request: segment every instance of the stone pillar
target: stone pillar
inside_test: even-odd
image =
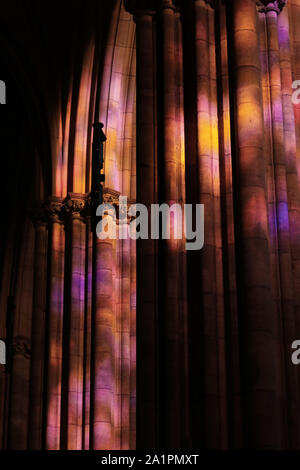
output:
[[[216,11],[217,19],[216,24],[217,28],[216,35],[218,41],[216,44],[218,83],[220,156],[219,157],[222,210],[223,245],[224,275],[224,295],[225,321],[227,326],[226,359],[228,365],[226,377],[228,398],[227,402],[228,410],[228,447],[238,449],[242,447],[241,387],[240,366],[239,321],[238,314],[237,291],[236,252],[234,223],[234,201],[232,147],[231,143],[230,98],[228,62],[228,46],[227,17],[226,7],[223,2],[219,2],[219,7]]]
[[[94,296],[94,316],[92,324],[93,344],[92,350],[94,355],[93,361],[92,398],[93,403],[92,407],[93,413],[91,417],[92,447],[93,450],[114,450],[113,406],[114,402],[115,361],[114,352],[115,348],[113,308],[113,281],[112,277],[113,253],[113,240],[109,239],[103,241],[96,238],[94,242],[94,287],[95,291]],[[110,214],[104,217],[111,217]]]
[[[65,202],[65,209],[69,217],[68,217],[70,252],[70,291],[68,331],[68,368],[67,425],[67,433],[66,446],[68,450],[81,450],[83,446],[82,442],[83,408],[83,371],[84,327],[85,285],[85,271],[86,229],[84,216],[83,212],[85,208],[85,199],[84,195],[70,193]]]
[[[182,240],[175,240],[176,215],[171,214],[171,238],[162,242],[151,240],[139,240],[137,244],[137,300],[138,316],[137,377],[139,389],[138,399],[138,415],[143,416],[143,422],[137,424],[142,427],[142,432],[137,431],[138,447],[153,448],[160,446],[179,449],[187,432],[186,410],[182,409],[184,389],[187,383],[186,358],[183,353],[184,337],[187,332],[184,284],[181,280],[181,274],[184,279],[185,255]],[[146,205],[150,212],[151,204],[159,202],[170,206],[183,203],[185,199],[183,91],[181,20],[180,15],[172,0],[148,2],[125,2],[128,9],[135,14],[137,27],[137,201]],[[158,39],[161,45],[159,51],[156,46]]]
[[[263,152],[264,144],[264,130],[259,53],[258,28],[258,16],[255,0],[233,0],[231,8],[232,13],[234,58],[233,71],[235,75],[235,122],[238,195],[238,227],[239,237],[236,241],[239,245],[239,262],[240,268],[239,291],[240,295],[242,347],[243,361],[241,365],[245,374],[244,391],[245,397],[246,445],[257,448],[282,448],[281,414],[282,404],[278,398],[278,386],[279,380],[278,361],[280,350],[277,334],[278,318],[274,318],[274,302],[272,298],[268,217],[266,194],[266,172]]]
[[[90,450],[90,445],[91,411],[92,410],[91,401],[92,394],[91,387],[92,363],[91,351],[92,343],[92,313],[93,291],[93,234],[91,230],[91,215],[87,216],[86,235],[86,272],[85,289],[86,293],[85,298],[85,323],[84,362],[84,444],[84,450]]]
[[[153,240],[137,240],[137,327],[138,331],[137,340],[137,380],[139,391],[137,398],[137,415],[141,419],[137,423],[138,430],[137,435],[137,448],[157,448],[159,436],[159,426],[158,419],[159,413],[158,390],[158,323],[157,300],[157,242]],[[151,204],[157,202],[157,153],[156,120],[156,26],[154,19],[155,2],[142,2],[128,1],[125,6],[135,15],[136,25],[137,71],[137,202],[145,204],[149,209]]]
[[[30,338],[33,297],[34,271],[34,240],[35,234],[32,222],[27,218],[23,227],[23,237],[18,248],[16,244],[15,249],[20,250],[17,259],[15,270],[15,278],[13,283],[12,290],[16,307],[14,312],[13,323],[13,335],[11,348],[10,385],[9,391],[8,412],[7,447],[10,450],[26,450],[28,443],[29,388],[30,376],[31,344]]]
[[[130,271],[130,418],[130,449],[136,449],[136,281],[136,243],[133,239],[130,242],[130,252],[131,256]]]
[[[35,219],[35,244],[34,277],[33,307],[32,320],[31,351],[30,393],[29,410],[28,445],[29,449],[34,450],[40,450],[42,446],[43,420],[44,386],[45,352],[46,322],[46,300],[47,278],[47,262],[48,240],[48,227],[46,214],[43,212]]]
[[[161,445],[166,448],[179,449],[182,429],[178,411],[181,405],[181,394],[182,390],[179,384],[184,376],[181,368],[179,343],[180,327],[179,319],[180,297],[179,270],[180,264],[180,241],[174,238],[176,222],[175,215],[171,219],[171,239],[164,241],[161,245],[162,250],[161,255],[159,290],[160,306],[160,320],[161,330],[160,334],[161,348],[161,382],[160,392],[162,399],[160,426],[162,430]],[[179,203],[181,178],[180,169],[180,159],[177,150],[180,141],[178,133],[178,125],[176,121],[176,96],[177,92],[176,81],[177,66],[176,61],[178,48],[176,38],[176,23],[179,19],[176,13],[176,9],[171,0],[164,0],[160,9],[162,39],[161,44],[162,53],[161,62],[161,75],[162,85],[160,91],[160,98],[163,103],[160,123],[161,127],[159,132],[162,137],[160,146],[164,152],[159,155],[160,168],[163,184],[159,189],[161,203],[167,203],[169,207]]]
[[[180,445],[188,448],[190,445],[190,438],[189,427],[190,421],[189,404],[188,406],[189,398],[188,336],[188,313],[187,290],[187,265],[186,240],[183,235],[183,239],[177,241],[177,248],[179,260],[178,293],[178,307],[179,311],[178,320],[178,327],[179,341],[178,345],[180,352],[180,374],[182,382],[181,395],[180,400],[181,404],[181,412],[178,418],[180,423],[182,440]],[[176,33],[175,37],[176,49],[176,91],[175,95],[176,107],[176,123],[177,127],[176,136],[176,155],[178,180],[177,187],[178,191],[177,200],[183,211],[186,200],[186,152],[185,143],[184,88],[183,57],[183,21],[181,9],[176,9]]]
[[[213,132],[213,126],[211,113],[213,105],[213,97],[211,85],[211,68],[216,66],[212,62],[210,42],[211,42],[210,31],[211,22],[210,17],[211,7],[205,0],[195,0],[196,63],[197,85],[197,123],[198,177],[198,202],[205,205],[205,244],[199,255],[199,275],[201,306],[199,313],[201,320],[201,327],[200,336],[203,346],[200,359],[203,364],[204,383],[202,391],[205,407],[198,410],[204,417],[204,429],[203,436],[205,448],[218,448],[220,444],[221,432],[220,399],[219,381],[218,332],[217,293],[216,250],[214,179],[215,166],[213,157],[214,147],[218,147],[218,141],[214,142],[216,136]],[[194,370],[194,374],[201,373]],[[202,406],[200,400],[198,406]]]
[[[213,183],[214,209],[214,239],[215,251],[216,305],[217,327],[218,374],[218,395],[220,428],[219,439],[219,448],[224,449],[228,448],[228,433],[227,388],[226,366],[227,362],[225,339],[225,317],[224,300],[223,257],[224,247],[222,227],[221,204],[220,163],[220,143],[218,123],[218,96],[217,67],[216,54],[217,50],[216,39],[216,1],[208,1],[208,15],[209,43],[210,65],[210,116],[211,138],[212,175]]]
[[[283,117],[284,145],[287,185],[289,210],[290,240],[292,264],[293,296],[294,312],[291,324],[292,328],[289,331],[289,336],[286,337],[286,358],[288,362],[289,397],[292,396],[291,402],[289,402],[290,417],[290,423],[289,444],[291,448],[295,449],[300,447],[300,430],[299,421],[295,418],[299,412],[299,373],[291,363],[290,358],[290,345],[293,340],[290,335],[298,338],[300,330],[300,324],[299,320],[300,316],[300,191],[297,172],[297,154],[296,131],[295,119],[292,100],[292,73],[289,18],[287,6],[281,13],[278,18],[278,31],[279,41],[282,95]]]
[[[50,222],[51,250],[49,298],[49,303],[47,315],[47,379],[46,402],[46,427],[45,446],[47,450],[60,450],[61,416],[62,354],[63,330],[64,298],[64,280],[65,238],[64,225],[61,219],[62,200],[55,197],[51,198],[49,208],[51,220]]]
[[[293,277],[290,241],[290,226],[288,200],[287,171],[288,164],[285,151],[284,126],[284,117],[283,113],[280,56],[278,36],[278,15],[284,2],[261,2],[265,4],[259,9],[266,17],[267,46],[268,54],[271,115],[272,120],[271,129],[275,182],[276,220],[278,251],[279,272],[283,331],[283,352],[285,360],[287,387],[287,397],[288,431],[290,435],[286,437],[290,443],[298,435],[298,421],[294,410],[298,410],[297,373],[290,360],[290,347],[296,335],[295,324]]]
[[[300,30],[299,26],[300,20],[300,0],[289,0],[287,4],[287,8],[289,9],[289,19],[291,30],[290,28],[293,50],[293,64],[292,62],[293,81],[300,80]],[[298,104],[294,104],[295,123],[296,127],[297,157],[297,164],[298,180],[300,185],[300,103]]]
[[[30,350],[30,340],[28,337],[18,336],[13,337],[12,350],[12,367],[11,376],[10,399],[10,403],[8,423],[8,450],[27,450],[27,425],[28,421],[29,387],[30,359],[31,359]]]
[[[284,350],[283,352],[284,344],[282,324],[283,324],[280,278],[279,255],[278,245],[277,218],[276,184],[273,153],[273,135],[272,114],[271,95],[270,91],[269,54],[268,40],[265,10],[260,7],[258,9],[260,40],[261,74],[264,117],[264,152],[266,168],[266,180],[270,242],[271,274],[271,279],[272,295],[274,299],[274,318],[279,317],[278,328],[278,336],[280,344],[280,355],[278,365],[281,371],[281,376],[285,375]],[[284,435],[287,436],[286,427],[287,423],[285,417],[287,414],[286,408],[287,404],[286,395],[286,389],[282,380],[278,391],[280,399],[283,404],[283,424],[285,428]]]
[[[121,248],[121,280],[121,297],[120,301],[121,305],[120,332],[121,345],[120,349],[121,377],[121,431],[121,450],[126,450],[130,449],[130,374],[131,369],[130,366],[130,331],[131,301],[130,269],[131,259],[131,239],[120,240]],[[120,225],[127,224],[127,215],[126,218],[118,220]]]

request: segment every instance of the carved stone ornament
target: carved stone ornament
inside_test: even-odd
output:
[[[257,4],[259,12],[261,12],[266,13],[270,11],[274,11],[278,13],[279,14],[287,3],[287,0],[277,0],[273,1],[263,0],[257,0]]]
[[[62,212],[63,200],[60,198],[54,197],[49,198],[48,203],[46,203],[46,205],[48,212],[49,220],[52,222],[61,222],[63,221],[62,216]]]
[[[62,208],[62,214],[63,218],[66,216],[81,218],[85,218],[88,214],[88,210],[87,197],[84,195],[72,193],[69,193],[66,199],[64,200]]]

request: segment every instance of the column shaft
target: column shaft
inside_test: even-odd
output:
[[[48,233],[46,223],[37,220],[35,232],[35,261],[34,274],[35,272],[32,324],[31,355],[30,394],[28,440],[28,448],[34,450],[38,450],[42,448],[43,417],[43,406],[45,355],[45,345],[46,331],[45,326],[47,273],[47,263]]]
[[[278,398],[279,373],[278,369],[279,347],[277,335],[278,318],[274,318],[274,303],[272,298],[268,217],[266,194],[266,175],[263,151],[264,145],[264,131],[259,54],[258,31],[258,17],[255,0],[235,0],[232,2],[235,88],[237,167],[239,212],[238,216],[239,242],[240,290],[240,306],[242,310],[243,358],[242,366],[245,374],[244,391],[245,395],[246,445],[257,448],[278,448],[282,447],[281,413],[282,405]]]
[[[47,322],[48,348],[47,388],[46,395],[47,402],[46,409],[46,440],[45,445],[47,450],[60,450],[61,416],[61,395],[62,373],[62,352],[63,330],[64,296],[64,263],[65,241],[65,235],[63,223],[59,220],[58,215],[60,208],[59,202],[55,207],[51,224],[51,255],[50,278],[50,286],[48,316]]]
[[[217,60],[219,76],[218,85],[218,98],[221,103],[219,107],[220,172],[222,211],[223,241],[224,277],[224,291],[225,321],[227,334],[226,353],[226,358],[228,366],[226,371],[228,402],[228,426],[229,432],[228,446],[232,448],[242,448],[242,426],[241,415],[240,364],[239,327],[237,295],[237,282],[234,221],[233,172],[230,120],[230,97],[228,69],[228,49],[227,16],[225,5],[219,2],[219,8],[217,12],[217,37],[220,41],[216,45]]]
[[[93,437],[93,443],[92,448],[95,450],[105,450],[114,449],[113,409],[115,372],[114,363],[114,340],[115,342],[113,325],[114,321],[113,316],[113,290],[112,273],[113,251],[112,240],[108,239],[103,241],[97,239],[95,245],[95,307],[94,322],[93,326],[94,330],[94,341],[93,396],[93,415],[92,419]]]
[[[137,399],[138,416],[141,420],[137,422],[137,448],[155,448],[158,444],[158,344],[157,289],[157,244],[155,240],[137,240],[137,247],[137,377],[139,392]],[[156,116],[155,39],[155,26],[152,12],[140,12],[136,19],[137,63],[137,201],[146,205],[150,209],[151,203],[155,203],[157,198],[157,180],[156,175],[157,169],[156,130]]]
[[[162,401],[160,426],[164,429],[161,442],[164,447],[176,449],[180,448],[181,423],[177,416],[181,405],[181,387],[178,383],[182,380],[183,374],[180,361],[179,335],[180,331],[179,318],[180,297],[179,270],[179,259],[180,241],[174,238],[176,223],[176,214],[171,215],[171,238],[162,243],[162,263],[160,272],[161,280],[159,284],[161,289],[159,296],[161,300],[161,318],[160,322],[161,328],[160,336],[161,346],[161,391]],[[180,186],[181,181],[180,168],[181,164],[177,148],[180,141],[176,119],[176,60],[178,45],[176,41],[176,14],[171,1],[165,3],[161,12],[162,38],[162,85],[163,113],[161,125],[164,126],[161,130],[163,151],[161,167],[164,187],[159,190],[161,201],[171,206],[180,202]]]
[[[136,243],[133,239],[130,242],[131,257],[130,260],[130,418],[130,449],[136,449],[136,285],[137,281],[136,276]]]
[[[69,333],[68,375],[68,398],[67,439],[67,449],[72,450],[82,450],[82,445],[83,405],[83,368],[84,326],[85,274],[85,252],[86,242],[85,237],[86,233],[84,221],[79,214],[75,212],[71,217],[71,286]]]
[[[278,31],[280,54],[281,82],[282,92],[283,119],[284,141],[284,149],[286,169],[288,205],[289,209],[290,243],[292,264],[293,298],[293,315],[290,320],[290,327],[286,333],[286,352],[287,368],[289,388],[289,443],[291,448],[299,448],[300,444],[300,429],[299,420],[295,419],[299,411],[299,375],[293,366],[290,359],[290,346],[299,331],[299,324],[298,320],[300,311],[300,194],[297,170],[297,152],[295,119],[292,100],[292,76],[289,21],[288,9],[284,8],[278,18]]]
[[[199,413],[203,413],[204,421],[203,439],[207,448],[219,448],[221,426],[219,384],[218,377],[219,373],[218,356],[218,332],[216,262],[215,229],[215,209],[214,186],[213,135],[212,131],[211,112],[212,96],[210,71],[211,67],[210,46],[210,36],[209,32],[210,24],[208,11],[209,7],[204,0],[196,0],[195,5],[196,39],[197,106],[197,117],[198,131],[197,135],[198,155],[198,203],[204,204],[205,210],[205,244],[199,255],[199,278],[201,297],[199,313],[201,320],[200,335],[202,346],[200,351],[203,368],[202,372],[203,376],[200,380],[204,384],[201,391],[202,399],[206,402],[203,408],[200,400],[198,406],[202,408]],[[200,374],[196,370],[194,374]]]

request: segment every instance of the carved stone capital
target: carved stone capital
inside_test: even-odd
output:
[[[287,3],[287,0],[276,0],[272,1],[264,0],[257,0],[258,11],[263,13],[267,13],[271,11],[273,11],[279,14]]]
[[[105,204],[109,204],[118,208],[119,202],[120,193],[110,188],[104,188],[103,195],[103,201]]]
[[[13,355],[19,355],[25,357],[26,359],[30,359],[31,352],[31,348],[30,341],[27,337],[18,336],[13,338],[12,345],[12,351]]]
[[[88,209],[87,204],[87,196],[82,194],[69,193],[66,199],[64,200],[62,208],[62,213],[63,217],[80,218],[86,218]]]
[[[49,221],[53,223],[62,223],[63,221],[62,214],[63,200],[60,198],[53,196],[51,197],[50,197],[46,206],[48,211],[48,213]]]

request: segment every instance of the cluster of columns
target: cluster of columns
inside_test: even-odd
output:
[[[299,424],[298,372],[291,362],[291,343],[298,333],[298,313],[299,207],[300,199],[297,166],[296,126],[292,101],[292,67],[288,10],[285,1],[254,1],[212,2],[201,0],[183,3],[170,1],[128,2],[124,4],[135,17],[137,33],[137,200],[145,204],[192,201],[205,204],[205,246],[200,254],[185,254],[182,246],[173,240],[167,244],[143,240],[138,243],[138,375],[139,447],[165,445],[177,448],[188,443],[209,448],[220,448],[248,446],[263,448],[299,447]]]
[[[292,90],[290,49],[283,37],[284,30],[288,25],[288,12],[284,1],[266,2],[237,2],[233,14],[233,44],[235,51],[232,68],[235,90],[236,122],[235,130],[237,166],[237,191],[239,199],[237,206],[237,219],[238,239],[241,244],[239,259],[242,268],[239,293],[241,307],[244,313],[240,315],[241,332],[243,336],[242,355],[247,372],[243,386],[247,399],[247,404],[244,408],[245,432],[246,443],[271,448],[299,448],[299,427],[297,418],[299,411],[298,384],[298,374],[291,361],[291,343],[299,332],[297,326],[298,294],[297,289],[299,240],[295,237],[299,230],[299,204],[300,200],[296,156],[294,113],[291,97]]]
[[[5,405],[6,409],[5,449],[46,449],[50,450],[127,449],[135,446],[135,247],[134,241],[124,241],[125,247],[118,241],[100,241],[91,230],[90,201],[88,195],[70,193],[65,200],[53,197],[38,210],[34,212],[33,248],[31,270],[27,277],[29,286],[33,282],[31,293],[32,309],[32,321],[31,340],[18,336],[19,321],[15,320],[12,368],[6,375],[6,381],[9,388]],[[105,201],[118,205],[118,194],[106,189]],[[24,399],[20,400],[20,393],[27,395],[27,405],[21,414],[19,406],[24,406]],[[19,387],[23,381],[26,386]]]
[[[156,240],[139,240],[137,244],[137,307],[139,311],[137,322],[138,335],[137,356],[137,372],[139,376],[137,403],[140,430],[137,436],[137,444],[139,448],[168,447],[180,448],[183,442],[188,443],[187,391],[186,294],[185,284],[186,276],[186,263],[183,240],[175,240],[173,236],[176,221],[174,216],[172,223],[170,240],[163,242]],[[150,209],[150,205],[155,203],[182,204],[185,200],[185,156],[184,133],[182,35],[179,11],[171,0],[161,2],[125,2],[126,8],[135,15],[136,27],[137,73],[137,199]]]
[[[190,197],[195,202],[205,204],[206,217],[205,230],[205,247],[201,254],[187,257],[183,244],[174,239],[166,243],[142,240],[138,242],[138,275],[137,280],[138,304],[138,411],[139,420],[138,446],[146,448],[157,446],[177,448],[193,445],[212,447],[225,447],[227,442],[226,415],[226,382],[225,371],[223,283],[219,159],[217,85],[214,3],[200,0],[181,7],[179,2],[125,2],[126,6],[134,15],[136,23],[137,45],[137,200],[147,205],[158,202],[171,204],[188,202],[191,183],[190,174],[196,170],[195,193]],[[193,137],[196,145],[195,164],[190,154],[185,155],[185,124],[189,125],[185,111],[183,78],[184,72],[184,46],[182,21],[186,19],[191,9],[190,24],[186,24],[195,55],[194,69],[188,72],[196,74],[195,113],[196,133]],[[189,280],[188,269],[193,278]]]

